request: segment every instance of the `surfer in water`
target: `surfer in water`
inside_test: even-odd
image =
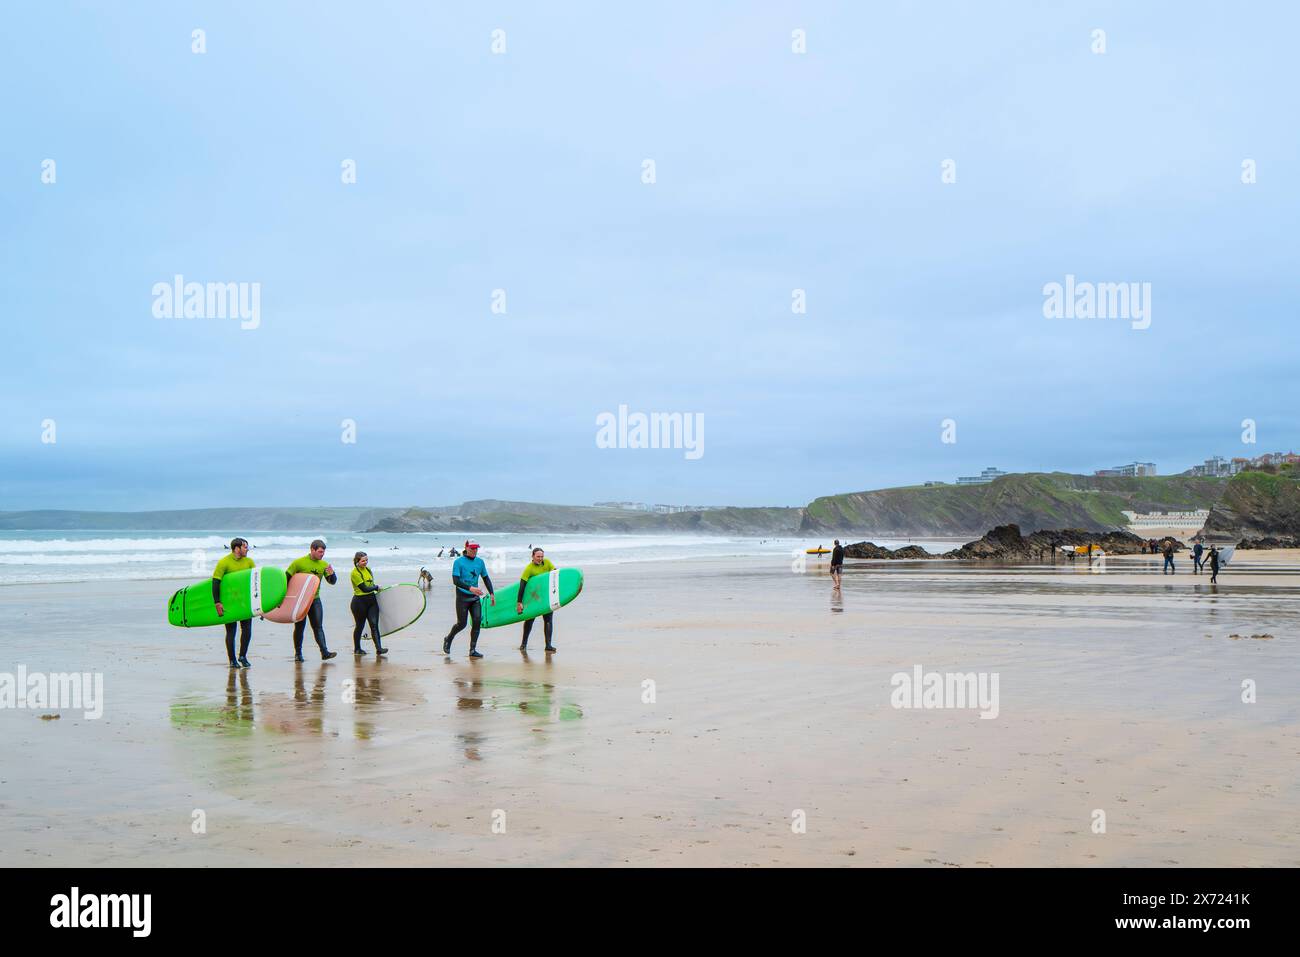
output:
[[[472,619],[469,658],[482,658],[476,647],[481,629],[482,611],[480,598],[486,592],[478,583],[481,577],[490,598],[491,605],[495,606],[495,592],[484,561],[477,557],[479,546],[477,542],[465,541],[464,552],[453,562],[451,578],[456,590],[456,610],[457,620],[445,638],[443,644],[443,654],[450,654],[453,637],[466,627],[467,618]]]
[[[837,589],[841,587],[842,581],[842,568],[845,554],[844,549],[837,538],[834,542],[831,560],[830,569],[830,573],[833,580],[833,587]]]
[[[388,650],[382,646],[379,624],[379,608],[377,596],[379,589],[368,566],[368,557],[365,552],[359,551],[354,555],[354,569],[350,576],[354,592],[350,608],[354,618],[354,655],[363,655],[367,653],[361,645],[362,628],[368,626],[369,633],[376,646],[376,654],[380,656],[388,654]]]
[[[323,624],[323,604],[318,590],[306,617],[295,623],[293,634],[295,653],[295,661],[302,662],[302,646],[306,625],[310,623],[314,637],[320,649],[322,660],[328,660],[336,657],[337,653],[328,651]],[[290,564],[286,570],[286,575],[290,580],[295,573],[303,572],[312,573],[332,585],[337,582],[337,576],[332,566],[324,561],[326,546],[324,540],[316,539],[311,543],[309,554],[299,558]]]
[[[531,550],[531,560],[525,567],[522,573],[517,592],[516,612],[521,614],[523,610],[523,599],[528,580],[533,577],[555,571],[555,567],[551,561],[545,557],[544,550],[539,547]],[[544,623],[545,652],[552,653],[556,650],[553,644],[553,611],[541,615]],[[527,644],[535,619],[534,617],[524,621],[520,651],[527,652]]]
[[[237,537],[231,540],[231,552],[219,560],[214,569],[212,576],[212,592],[217,615],[222,618],[226,612],[220,600],[221,579],[227,574],[232,572],[256,567],[254,560],[248,557],[249,543],[245,539]],[[251,642],[252,622],[251,618],[238,623],[240,638],[240,651],[236,657],[234,641],[237,625],[233,622],[225,622],[225,642],[228,655],[230,668],[251,667],[246,655]]]

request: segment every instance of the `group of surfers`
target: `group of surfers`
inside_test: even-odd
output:
[[[452,565],[451,577],[455,590],[455,622],[441,644],[444,655],[450,655],[454,637],[470,625],[469,658],[483,658],[477,647],[482,625],[482,599],[485,595],[493,607],[496,603],[496,594],[485,563],[478,555],[479,543],[467,540]],[[378,587],[364,551],[354,554],[351,576],[354,656],[368,654],[362,646],[362,633],[367,629],[378,657],[389,653],[382,643],[379,621]],[[218,561],[212,574],[212,593],[218,618],[226,613],[220,599],[221,580],[231,572],[255,567],[246,538],[233,538],[229,553]],[[302,647],[306,629],[309,624],[324,661],[338,656],[327,648],[323,619],[323,605],[319,590],[305,617],[294,623],[293,634],[295,661],[303,662]],[[299,573],[315,574],[323,583],[334,585],[339,580],[333,566],[325,560],[326,543],[318,538],[311,543],[309,553],[295,560],[284,570],[288,579]],[[252,635],[252,619],[225,623],[225,643],[231,669],[252,667],[247,657]],[[516,597],[516,612],[522,614],[524,594],[529,579],[556,570],[541,547],[532,548],[530,560],[522,571]],[[553,612],[542,614],[546,653],[553,653]],[[524,620],[520,650],[525,652],[535,619]],[[240,637],[238,655],[234,644],[237,629]]]

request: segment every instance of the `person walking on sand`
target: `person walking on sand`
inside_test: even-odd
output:
[[[1209,565],[1211,574],[1210,583],[1217,584],[1217,577],[1220,567],[1220,553],[1216,546],[1212,545],[1210,549],[1206,563]]]
[[[236,537],[231,541],[229,554],[222,557],[216,565],[212,574],[212,593],[218,617],[224,617],[225,611],[220,598],[221,581],[225,575],[235,571],[255,568],[255,561],[248,556],[249,545],[246,539]],[[235,622],[225,622],[225,642],[228,655],[230,669],[251,667],[247,657],[252,635],[252,622],[251,618],[238,623],[240,634],[240,650],[236,657],[234,640],[237,626]]]
[[[469,658],[483,658],[476,648],[481,629],[482,611],[480,598],[486,592],[478,584],[480,577],[484,583],[491,605],[495,606],[495,591],[483,560],[477,557],[479,546],[477,542],[465,541],[464,552],[453,562],[451,578],[456,590],[456,622],[443,641],[443,654],[450,654],[452,642],[456,634],[466,627],[467,617],[472,620]]]
[[[310,623],[314,638],[320,649],[322,660],[329,660],[337,656],[336,652],[328,651],[323,624],[323,604],[318,590],[306,617],[295,623],[293,634],[295,653],[295,661],[302,662],[302,646],[306,625]],[[332,566],[324,561],[326,546],[324,540],[316,539],[311,543],[309,554],[293,561],[286,570],[286,574],[289,579],[299,572],[311,573],[332,585],[337,582],[337,576]]]
[[[1204,563],[1202,557],[1204,547],[1199,538],[1195,543],[1192,551],[1193,563],[1193,568],[1194,574],[1198,574]]]
[[[351,581],[354,591],[350,609],[354,618],[354,655],[360,656],[367,653],[361,645],[361,638],[363,627],[368,627],[370,635],[375,644],[377,656],[387,655],[388,650],[382,646],[379,624],[379,607],[377,597],[379,589],[368,566],[368,557],[365,552],[359,551],[354,554],[354,569],[351,575]]]
[[[1164,564],[1162,574],[1166,573],[1171,574],[1175,574],[1174,555],[1174,545],[1172,539],[1165,539],[1163,547]]]
[[[523,600],[527,583],[531,578],[556,570],[552,562],[545,557],[544,550],[540,547],[532,549],[530,562],[523,569],[517,591],[516,612],[521,614],[523,610]],[[556,650],[553,644],[553,611],[542,614],[546,653],[554,653]],[[527,644],[535,619],[524,620],[521,644],[518,649],[523,652],[527,652]]]
[[[833,587],[837,589],[841,587],[842,577],[842,571],[844,556],[844,549],[839,540],[835,539],[831,558],[830,571],[833,582]]]

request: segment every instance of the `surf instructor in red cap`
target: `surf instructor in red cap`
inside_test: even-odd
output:
[[[464,552],[453,563],[451,577],[456,590],[456,610],[457,620],[445,638],[443,644],[443,654],[450,654],[453,638],[466,627],[467,618],[472,618],[469,658],[483,658],[476,648],[481,628],[482,612],[480,598],[486,592],[478,583],[481,577],[492,605],[495,606],[495,592],[485,564],[478,556],[479,542],[465,541]]]

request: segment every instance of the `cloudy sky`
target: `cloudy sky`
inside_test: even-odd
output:
[[[0,14],[0,299],[5,311],[5,373],[0,383],[0,508],[145,508],[232,505],[439,504],[484,497],[575,503],[609,500],[799,505],[818,495],[967,475],[982,468],[1086,471],[1140,458],[1175,472],[1211,454],[1248,454],[1300,445],[1295,384],[1300,127],[1295,120],[1297,7],[1161,3],[895,3],[438,4],[412,3],[52,3],[13,5]],[[1045,318],[1043,286],[1070,275],[1081,281],[1150,283],[1150,322]],[[619,408],[704,416],[704,450],[597,448],[596,417]],[[188,282],[261,284],[257,328],[226,318],[156,318],[154,288],[180,274]],[[1241,445],[1245,418],[1257,422],[1259,445]],[[956,443],[941,442],[942,420],[956,421]],[[806,290],[806,313],[791,310],[794,289]]]

